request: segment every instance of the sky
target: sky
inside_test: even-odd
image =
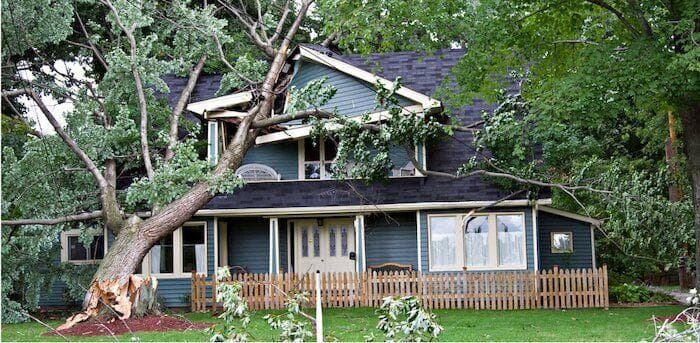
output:
[[[34,122],[34,128],[39,131],[45,134],[52,134],[56,132],[48,120],[38,107],[35,102],[30,100],[28,96],[22,96],[17,99],[28,109],[27,113],[27,117]],[[73,109],[73,103],[69,100],[61,103],[51,96],[45,95],[41,95],[42,100],[53,114],[62,126],[65,126],[65,114]],[[86,71],[84,67],[78,63],[74,62],[66,62],[59,60],[53,66],[62,73],[66,73],[69,69],[77,79],[88,80],[85,75]],[[35,78],[30,71],[21,71],[20,74],[24,79],[31,80]],[[47,67],[46,72],[57,76],[60,80],[62,77],[50,72]]]

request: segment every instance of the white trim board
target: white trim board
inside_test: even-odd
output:
[[[218,97],[201,101],[188,104],[186,108],[189,111],[206,116],[205,112],[212,111],[249,102],[253,99],[252,91],[241,92]]]
[[[566,211],[554,208],[547,206],[552,204],[540,204],[544,206],[539,206],[538,210],[545,212],[576,220],[586,222],[599,227],[602,223],[602,221],[597,219],[581,215]]]
[[[499,207],[532,206],[531,201],[523,199],[524,200],[506,200],[494,205],[494,201],[476,201],[454,202],[430,202],[410,203],[366,205],[333,206],[311,207],[260,208],[230,209],[204,209],[197,211],[196,216],[276,216],[313,215],[347,213],[360,213],[390,211],[406,211],[429,210],[469,208],[488,206]],[[539,199],[536,204],[543,205],[547,205],[551,204],[551,199]]]

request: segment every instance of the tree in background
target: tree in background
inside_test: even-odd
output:
[[[580,1],[413,1],[391,0],[377,2],[325,0],[319,3],[320,13],[334,13],[324,18],[325,32],[336,36],[335,45],[342,50],[363,53],[404,50],[438,50],[450,45],[467,49],[464,57],[453,70],[440,95],[454,109],[468,103],[476,96],[502,102],[500,110],[484,115],[484,123],[475,130],[477,143],[492,154],[480,156],[460,170],[462,177],[479,168],[558,184],[585,185],[612,192],[591,192],[585,189],[571,191],[552,186],[555,205],[607,220],[602,228],[604,256],[612,266],[636,276],[647,272],[676,266],[685,246],[696,246],[696,260],[700,259],[700,166],[700,6],[697,1],[592,0]],[[686,173],[670,174],[662,153],[670,125],[677,125],[683,139],[678,148],[685,152],[675,160]],[[679,202],[670,202],[666,195],[669,186],[680,187],[684,196]],[[540,186],[501,178],[517,189],[535,190]],[[520,82],[520,95],[507,97],[502,91],[514,82]],[[667,120],[669,110],[676,123]]]

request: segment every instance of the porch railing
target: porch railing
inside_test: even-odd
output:
[[[432,309],[460,309],[465,308],[498,310],[544,308],[609,308],[607,266],[596,269],[555,269],[542,271],[494,272],[426,273],[401,271],[395,272],[323,273],[321,281],[321,298],[323,307],[379,307],[384,297],[396,295],[415,295],[421,298],[425,307]],[[281,273],[276,275],[266,274],[237,274],[225,282],[239,282],[242,287],[242,295],[248,302],[249,308],[253,310],[284,308],[285,293],[296,291],[305,291],[309,293],[311,304],[315,303],[314,274]],[[217,282],[210,277],[194,273],[192,277],[191,311],[204,311],[208,308],[216,312],[219,305],[215,300]]]

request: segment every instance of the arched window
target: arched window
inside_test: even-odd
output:
[[[277,173],[274,169],[266,165],[253,163],[255,164],[247,164],[240,167],[236,170],[236,175],[249,182],[264,181],[275,181],[281,179],[281,175]]]

